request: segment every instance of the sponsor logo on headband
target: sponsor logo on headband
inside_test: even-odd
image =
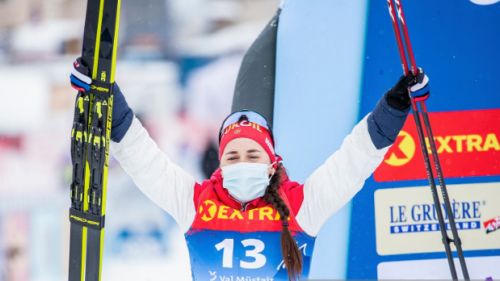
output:
[[[241,133],[241,129],[239,128],[245,127],[249,127],[254,129],[258,131],[258,132],[262,132],[262,129],[260,125],[256,123],[250,122],[246,120],[242,120],[241,122],[238,122],[230,125],[224,129],[223,135],[225,135],[229,133],[233,130],[234,130],[233,134],[237,134]]]

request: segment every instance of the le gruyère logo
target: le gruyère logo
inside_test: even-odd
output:
[[[386,155],[384,162],[392,166],[400,166],[404,165],[410,161],[413,157],[415,155],[416,145],[414,140],[410,134],[404,131],[400,131],[400,132],[396,139],[394,144],[391,148]]]
[[[222,205],[218,205],[214,202],[210,200],[206,200],[198,207],[198,212],[202,221],[209,222],[215,219],[224,220],[242,220],[246,219],[251,220],[257,220],[261,221],[265,220],[274,221],[279,221],[280,217],[279,213],[274,209],[269,206],[258,208],[253,209],[246,212],[231,208],[228,206]]]

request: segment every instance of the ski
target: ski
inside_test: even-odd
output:
[[[108,170],[113,98],[113,87],[115,74],[121,0],[88,0],[87,6],[82,53],[82,62],[91,70],[92,84],[89,93],[79,92],[76,99],[73,126],[71,134],[71,153],[73,169],[70,197],[71,203],[69,214],[71,224],[70,229],[70,245],[68,281],[97,281],[101,279],[104,235],[107,177]]]
[[[276,52],[278,28],[281,10],[280,8],[245,54],[239,70],[233,97],[231,112],[237,112],[243,110],[251,110],[257,112],[267,119],[269,127],[273,128],[275,91],[276,61]]]
[[[456,248],[464,280],[470,280],[464,256],[463,254],[461,241],[456,226],[455,221],[450,202],[435,143],[430,121],[425,102],[430,95],[422,97],[411,97],[411,103],[413,115],[417,130],[420,146],[423,156],[428,180],[431,190],[440,228],[442,239],[444,245],[450,271],[453,280],[458,280],[457,272],[454,264],[453,255],[450,244],[453,243]],[[411,71],[414,75],[418,75],[419,70],[416,63],[415,58],[409,36],[407,24],[402,6],[401,0],[387,0],[387,3],[395,34],[404,74],[406,75]],[[448,219],[453,239],[449,237],[447,230],[435,181],[436,177],[432,168],[430,157],[426,144],[426,139],[430,147],[432,158],[440,187],[442,196],[444,203],[444,210]],[[405,36],[403,41],[401,33]],[[410,66],[408,64],[407,55],[409,59]]]

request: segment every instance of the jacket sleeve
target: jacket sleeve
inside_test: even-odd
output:
[[[195,183],[194,178],[170,160],[168,156],[158,148],[138,119],[134,118],[130,127],[122,140],[118,143],[113,142],[111,148],[114,158],[118,160],[122,167],[133,180],[140,190],[151,200],[171,215],[172,215],[184,232],[188,230],[195,216],[195,208],[193,202]]]
[[[346,204],[363,187],[365,180],[369,177],[382,161],[386,153],[404,124],[409,110],[400,111],[393,109],[386,103],[385,99],[381,99],[374,110],[357,124],[352,131],[344,140],[339,150],[329,157],[326,162],[313,172],[304,184],[304,199],[297,215],[297,220],[305,232],[313,236],[317,235],[320,229],[327,219]]]

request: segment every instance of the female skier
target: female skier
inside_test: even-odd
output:
[[[193,280],[222,280],[241,281],[306,279],[309,271],[315,238],[326,220],[350,200],[362,187],[364,183],[383,159],[385,154],[396,138],[406,119],[410,105],[410,96],[428,95],[428,77],[422,72],[418,75],[403,76],[380,100],[372,112],[360,121],[344,140],[340,148],[309,176],[303,185],[289,179],[279,156],[274,151],[275,144],[270,125],[261,114],[250,110],[239,110],[231,114],[223,121],[219,134],[219,154],[220,166],[210,178],[200,183],[173,162],[160,150],[134,115],[119,88],[115,84],[111,138],[113,142],[112,153],[143,193],[174,218],[185,235],[190,255]],[[88,68],[77,59],[71,77],[72,86],[79,91],[88,91],[91,81]],[[263,35],[257,40],[266,40]],[[258,91],[261,85],[254,85]]]

